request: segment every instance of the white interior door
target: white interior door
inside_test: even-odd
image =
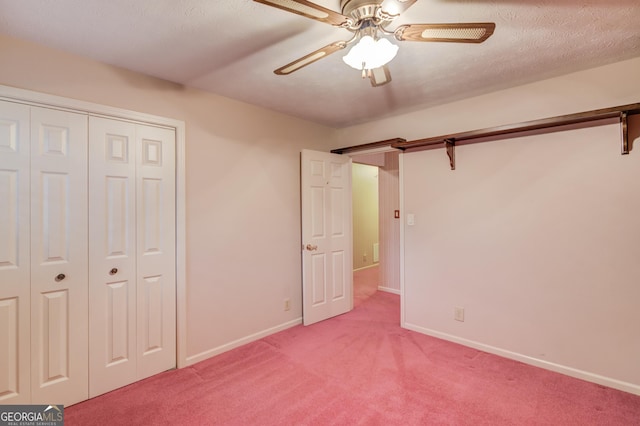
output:
[[[328,153],[303,150],[301,157],[302,242],[303,290],[303,323],[307,325],[350,311],[353,307],[352,209],[351,180],[351,157]]]
[[[136,148],[137,152],[136,185],[137,245],[137,321],[138,379],[148,377],[176,366],[176,261],[175,253],[176,245],[175,162],[175,131],[171,129],[136,125]]]
[[[0,404],[26,404],[30,402],[30,309],[29,208],[30,204],[29,169],[29,122],[30,112],[28,106],[0,101],[0,361]]]
[[[31,403],[38,404],[59,403],[68,405],[88,398],[88,305],[87,188],[87,115],[33,107],[31,111],[31,370]]]
[[[90,330],[89,337],[90,371],[89,396],[93,397],[134,382],[137,378],[136,359],[136,246],[135,185],[136,175],[135,124],[116,120],[94,117],[90,117],[89,128],[90,141],[89,148],[90,169],[89,174],[89,254],[89,324]]]

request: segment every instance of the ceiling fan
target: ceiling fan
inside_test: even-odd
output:
[[[362,77],[370,79],[372,86],[380,86],[390,82],[391,78],[387,63],[395,57],[398,47],[392,44],[385,36],[392,36],[399,41],[482,43],[494,33],[495,23],[457,23],[435,24],[415,24],[401,25],[392,30],[387,27],[402,13],[418,0],[340,0],[342,14],[305,0],[254,0],[254,1],[348,30],[354,33],[351,39],[332,43],[306,55],[274,71],[278,75],[287,75],[342,49],[353,43],[357,43],[343,59],[350,66],[362,71]]]

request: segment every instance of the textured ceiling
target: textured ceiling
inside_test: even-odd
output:
[[[393,82],[375,89],[354,70],[343,64],[341,51],[287,76],[276,76],[273,70],[332,42],[351,38],[348,31],[247,0],[0,0],[0,33],[50,46],[125,68],[265,107],[334,127],[342,127],[423,107],[436,105],[504,88],[617,61],[640,56],[640,0],[419,0],[392,24],[412,23],[496,22],[495,34],[482,44],[400,42],[399,54],[389,65]],[[317,4],[339,11],[339,0],[315,0]]]

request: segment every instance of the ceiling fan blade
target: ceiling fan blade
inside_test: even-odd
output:
[[[278,75],[287,75],[331,54],[346,47],[347,43],[343,41],[338,41],[317,50],[294,61],[282,67],[275,70],[274,73]]]
[[[378,87],[386,84],[391,82],[391,77],[389,69],[385,64],[384,66],[369,70],[368,75],[370,79],[371,85],[374,87]]]
[[[415,3],[418,0],[384,0],[381,4],[380,8],[382,12],[392,18],[396,17],[402,13]]]
[[[492,35],[495,29],[495,23],[456,23],[452,24],[416,24],[402,25],[393,32],[397,40],[404,41],[441,42],[474,43],[480,43],[484,41]]]
[[[339,27],[349,25],[353,22],[351,19],[341,14],[306,0],[253,0],[256,2],[260,3],[303,16],[312,19]]]

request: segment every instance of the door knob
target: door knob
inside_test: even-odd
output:
[[[306,248],[309,251],[314,251],[318,249],[317,245],[314,245],[308,244],[307,243]]]
[[[114,275],[117,274],[118,270],[117,268],[112,268],[109,272],[110,275]]]
[[[55,281],[59,282],[60,281],[64,280],[66,277],[66,275],[62,273],[59,274],[55,277]]]

